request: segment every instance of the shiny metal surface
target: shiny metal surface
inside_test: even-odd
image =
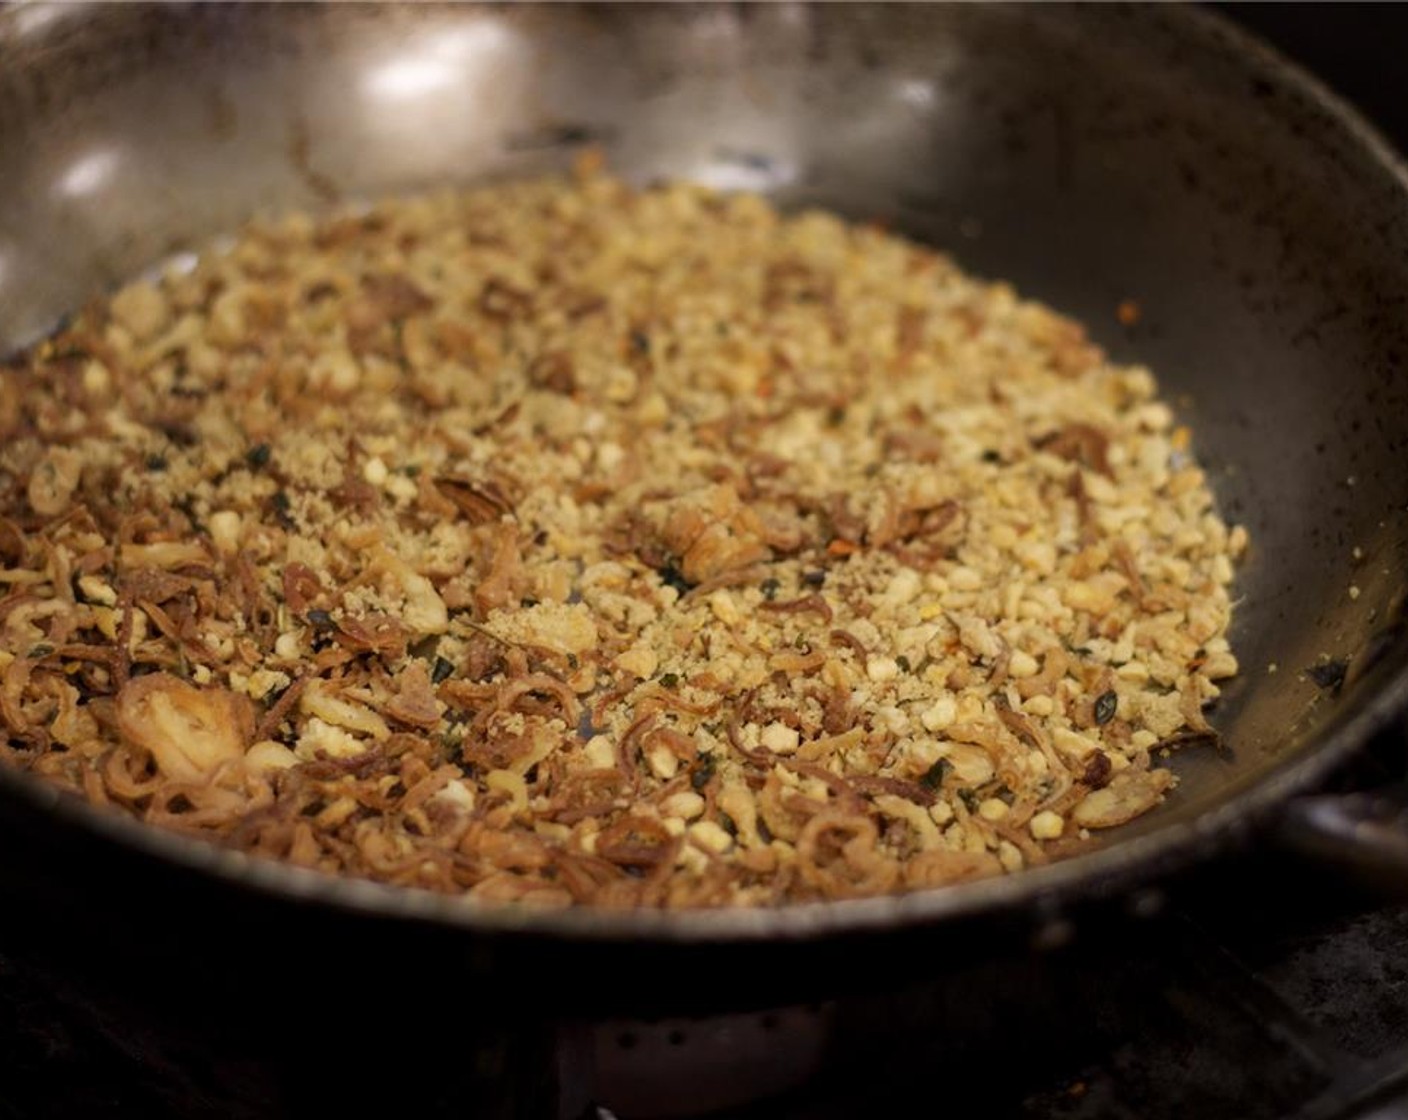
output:
[[[160,836],[64,803],[55,819],[261,889],[440,922],[591,937],[758,938],[922,922],[1119,886],[1226,844],[1320,774],[1401,704],[1408,662],[1401,636],[1374,638],[1395,619],[1408,550],[1408,182],[1398,157],[1324,91],[1211,18],[1179,7],[755,6],[444,7],[20,4],[0,14],[0,353],[33,339],[81,301],[175,253],[193,251],[251,214],[562,168],[582,142],[600,143],[614,169],[636,180],[676,175],[878,220],[949,250],[962,264],[1082,318],[1118,358],[1149,363],[1193,429],[1227,514],[1253,532],[1233,642],[1246,668],[1215,716],[1228,748],[1180,755],[1181,786],[1169,805],[1082,859],[1004,880],[899,899],[730,914],[532,914],[501,911],[264,865]],[[1302,673],[1323,657],[1350,659],[1372,645],[1377,659],[1333,697]],[[0,773],[4,798],[48,805],[53,793]],[[1114,310],[1124,298],[1140,302],[1139,324],[1124,328]]]

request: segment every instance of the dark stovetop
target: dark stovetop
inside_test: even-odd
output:
[[[1166,901],[1153,894],[1131,902],[1148,915],[1077,939],[1053,954],[993,964],[981,982],[956,991],[946,978],[958,962],[922,959],[895,963],[912,979],[902,993],[711,1020],[555,1025],[559,1116],[679,1115],[713,1100],[716,1120],[829,1120],[860,1115],[908,1114],[916,1094],[936,1111],[1036,1118],[1379,1120],[1408,1116],[1408,908],[1360,894],[1330,873],[1271,851],[1234,859],[1175,885]],[[0,1120],[301,1116],[318,1090],[288,1088],[301,1056],[212,1052],[145,1020],[141,1008],[101,1005],[58,973],[5,957],[4,921],[0,917]],[[1217,6],[1279,45],[1360,106],[1401,147],[1408,148],[1408,110],[1400,59],[1408,7],[1262,4]],[[1382,738],[1343,782],[1359,786],[1405,785],[1404,739],[1397,734]],[[457,1107],[445,1115],[523,1115],[510,1100],[542,1097],[508,1092],[481,1111]],[[520,1067],[506,1060],[503,1079],[544,1080],[538,1056]],[[768,1100],[737,1103],[764,1091]]]
[[[710,1113],[717,1120],[835,1120],[862,1115],[908,1115],[908,1101],[931,1097],[953,1111],[999,1117],[1140,1120],[1195,1116],[1207,1120],[1379,1120],[1408,1115],[1408,907],[1387,904],[1327,871],[1273,850],[1245,853],[1172,885],[1168,893],[1131,900],[1144,917],[1078,933],[1071,945],[1051,955],[994,962],[955,989],[951,972],[964,962],[918,959],[899,963],[914,980],[903,992],[737,1019],[601,1025],[596,1030],[596,1097],[622,1116],[675,1116],[684,1101],[714,1099],[800,1078],[800,1086],[763,1102]],[[1408,791],[1408,755],[1401,732],[1382,737],[1337,783],[1340,788]],[[750,1042],[767,1050],[768,1065],[749,1069]],[[716,1075],[725,1060],[737,1082],[721,1090]]]

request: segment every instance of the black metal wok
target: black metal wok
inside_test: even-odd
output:
[[[390,1015],[413,1035],[430,1005],[517,1021],[535,1009],[739,1007],[818,994],[918,955],[940,969],[961,955],[1052,941],[1085,911],[1254,837],[1291,834],[1308,845],[1346,845],[1408,881],[1408,860],[1394,835],[1373,847],[1350,808],[1300,798],[1408,701],[1408,647],[1398,623],[1408,541],[1408,175],[1398,156],[1330,93],[1214,17],[1178,6],[777,6],[746,7],[13,6],[0,12],[0,353],[32,339],[89,296],[172,253],[192,249],[256,211],[560,167],[581,142],[601,143],[613,168],[631,177],[684,176],[882,220],[1083,320],[1117,358],[1150,364],[1193,431],[1226,515],[1252,532],[1232,641],[1245,669],[1214,713],[1227,749],[1186,751],[1173,761],[1182,781],[1167,806],[1077,859],[1011,877],[902,897],[781,909],[698,913],[521,912],[322,876],[178,839],[96,812],[18,774],[0,771],[0,914],[15,938],[218,1024],[261,1020],[273,1032],[310,1015],[331,1031],[341,1016]],[[1128,298],[1143,310],[1128,328],[1114,312]]]

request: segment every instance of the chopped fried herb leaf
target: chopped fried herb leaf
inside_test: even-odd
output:
[[[920,777],[920,784],[924,787],[932,790],[940,788],[947,774],[952,768],[947,759],[940,758]]]
[[[1333,692],[1338,690],[1342,685],[1348,669],[1348,665],[1346,661],[1338,659],[1332,659],[1313,666],[1306,670],[1307,675],[1316,686],[1324,690]]]
[[[692,773],[690,779],[692,788],[697,791],[703,788],[715,774],[716,768],[716,761],[713,754],[702,754],[699,763]]]
[[[693,585],[688,582],[678,567],[673,563],[668,563],[658,571],[663,583],[673,588],[681,595],[688,593]]]
[[[1109,723],[1114,717],[1117,711],[1118,703],[1118,697],[1114,690],[1103,692],[1094,702],[1094,717],[1097,725],[1103,725]]]
[[[291,500],[286,491],[280,490],[273,494],[270,500],[270,505],[276,520],[286,529],[294,528],[295,523],[290,513],[291,509]]]

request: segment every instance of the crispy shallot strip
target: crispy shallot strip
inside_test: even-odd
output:
[[[802,613],[809,612],[817,614],[825,624],[832,623],[834,612],[823,596],[818,592],[792,600],[780,602],[764,602],[758,605],[759,610],[771,613]]]
[[[741,730],[742,724],[746,721],[745,714],[751,707],[757,695],[757,689],[753,689],[744,695],[743,700],[730,712],[726,726],[726,734],[729,743],[744,759],[758,767],[767,768],[772,765],[772,760],[762,752],[750,750],[742,743]]]
[[[797,842],[798,865],[804,880],[827,898],[841,898],[886,892],[894,886],[900,875],[900,868],[894,859],[877,850],[879,836],[876,824],[866,815],[828,811],[812,817],[803,828]]]
[[[305,674],[295,678],[259,720],[253,735],[253,741],[257,742],[273,738],[283,720],[298,702],[304,690],[313,678],[313,674]]]
[[[829,632],[833,644],[848,648],[854,652],[863,664],[869,656],[869,651],[862,641],[845,629],[834,629]]]

